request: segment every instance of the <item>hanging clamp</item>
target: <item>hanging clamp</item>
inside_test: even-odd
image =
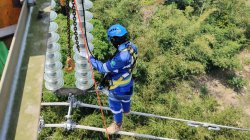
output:
[[[73,71],[75,67],[75,64],[72,58],[71,57],[67,57],[66,64],[66,65],[64,69],[67,73],[68,71],[68,73]]]
[[[28,7],[29,6],[34,6],[36,4],[36,0],[27,0]]]
[[[76,97],[74,97],[76,96],[70,93],[68,98],[68,102],[69,102],[71,107],[74,108],[79,107],[77,106],[81,103],[78,101],[77,101]]]
[[[191,122],[191,121],[187,123],[188,126],[195,127],[199,127],[201,125],[199,123],[193,122]]]
[[[45,125],[43,117],[40,116],[39,121],[38,133],[40,133],[42,129]]]
[[[76,125],[75,122],[74,122],[70,119],[69,119],[65,122],[65,126],[64,127],[66,131],[69,131],[74,129]]]
[[[213,130],[217,131],[221,130],[221,128],[217,126],[210,126],[209,125],[208,130]]]
[[[204,123],[203,126],[203,127],[207,127],[209,131],[210,130],[220,131],[222,129],[218,126],[213,124]]]

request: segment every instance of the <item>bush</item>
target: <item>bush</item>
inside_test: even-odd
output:
[[[202,85],[200,88],[201,97],[203,97],[207,96],[209,92],[208,89],[207,85]]]
[[[236,90],[240,90],[241,89],[246,85],[246,81],[242,78],[244,77],[235,76],[230,77],[227,81],[227,82],[230,86]]]
[[[199,14],[201,13],[208,8],[210,8],[208,7],[212,4],[212,0],[169,0],[164,3],[168,4],[175,3],[179,9],[184,10],[189,6],[193,7],[194,8],[194,12],[195,14]]]

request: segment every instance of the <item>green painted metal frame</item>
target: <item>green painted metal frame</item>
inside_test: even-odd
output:
[[[14,36],[4,70],[0,84],[0,139],[11,139],[30,140],[37,139],[37,133],[39,122],[40,111],[40,107],[43,83],[44,66],[45,60],[45,56],[47,45],[47,41],[49,25],[49,13],[44,13],[42,19],[37,18],[39,11],[49,6],[50,4],[50,0],[39,0],[34,7],[29,7],[25,0],[22,7],[22,11],[19,18],[17,29]]]
[[[8,54],[8,50],[5,44],[3,43],[5,42],[0,41],[0,80],[2,75],[2,74],[6,61]]]

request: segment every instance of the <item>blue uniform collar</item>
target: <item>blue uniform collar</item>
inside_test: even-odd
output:
[[[125,49],[125,47],[126,49],[128,45],[126,45],[130,42],[128,41],[126,42],[122,43],[124,44],[119,45],[118,50],[121,51]]]

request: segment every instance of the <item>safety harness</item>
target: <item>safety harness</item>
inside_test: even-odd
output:
[[[130,42],[129,41],[128,47],[120,51],[120,52],[124,52],[129,51],[131,59],[130,62],[131,60],[130,64],[127,65],[122,68],[123,69],[128,69],[130,70],[126,73],[124,73],[121,77],[116,80],[112,80],[112,78],[108,76],[112,76],[111,75],[111,73],[106,74],[103,80],[102,79],[103,83],[105,80],[109,80],[109,90],[111,90],[117,88],[119,86],[123,86],[129,84],[132,78],[132,72],[135,66],[138,56],[134,49],[133,48]],[[119,72],[118,68],[117,70],[115,70],[113,71],[117,73]]]

